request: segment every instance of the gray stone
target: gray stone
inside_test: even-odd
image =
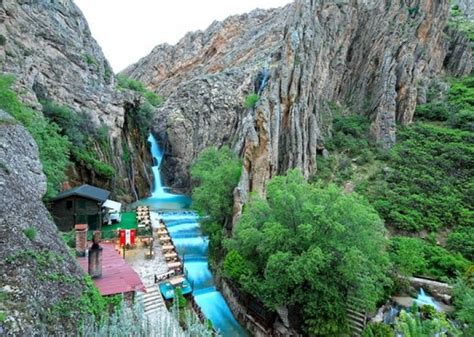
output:
[[[420,1],[418,13],[410,14],[404,1],[357,1],[299,0],[281,9],[259,10],[214,23],[206,30],[187,34],[177,45],[158,45],[150,54],[126,69],[124,73],[142,82],[168,99],[156,113],[153,128],[165,148],[164,178],[174,189],[189,191],[191,184],[189,174],[190,164],[205,147],[228,145],[243,158],[244,176],[236,193],[236,209],[241,209],[243,197],[251,190],[265,195],[265,185],[270,178],[291,168],[300,168],[307,178],[316,171],[317,150],[323,148],[325,141],[331,135],[332,103],[345,107],[349,111],[366,115],[370,118],[372,135],[386,148],[390,148],[396,140],[397,123],[404,125],[411,123],[417,103],[426,101],[427,89],[435,77],[447,72],[457,75],[468,74],[472,68],[470,45],[454,32],[449,32],[451,43],[444,32],[449,16],[449,1]],[[271,76],[255,108],[245,109],[242,104],[249,93],[256,92],[258,75],[267,64]]]
[[[24,336],[63,335],[75,326],[77,317],[71,317],[60,322],[46,322],[45,310],[65,298],[78,299],[84,288],[82,278],[83,272],[70,253],[59,235],[55,224],[50,220],[50,216],[42,201],[46,188],[46,179],[43,173],[36,144],[26,130],[7,114],[0,110],[0,269],[2,273],[0,279],[0,289],[7,294],[7,300],[2,303],[2,309],[8,316],[2,327],[7,335]],[[74,281],[63,283],[46,278],[53,273]],[[26,228],[35,228],[36,238],[31,240],[23,233]],[[46,256],[54,254],[54,261],[49,261]],[[44,257],[42,263],[36,262],[40,256]],[[21,253],[29,253],[22,257]]]

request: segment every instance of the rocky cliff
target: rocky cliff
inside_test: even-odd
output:
[[[229,145],[244,158],[244,170],[236,200],[243,199],[248,191],[263,193],[269,178],[290,168],[300,167],[307,177],[316,171],[316,157],[324,148],[325,139],[331,135],[331,120],[335,112],[364,114],[371,119],[373,137],[387,149],[395,143],[397,123],[404,124],[412,122],[416,105],[425,101],[432,78],[447,72],[458,76],[471,72],[470,47],[468,39],[446,28],[450,10],[449,0],[355,1],[298,0],[284,8],[265,11],[259,10],[212,24],[207,30],[189,33],[175,46],[159,45],[147,56],[125,70],[125,74],[142,81],[149,87],[169,98],[156,112],[154,128],[166,151],[164,164],[165,178],[176,189],[189,189],[189,165],[204,147]],[[245,97],[252,93],[259,93],[260,99],[254,108],[244,108]]]
[[[40,100],[47,100],[73,109],[75,113],[86,113],[96,130],[104,125],[108,131],[108,140],[110,149],[103,150],[98,143],[94,146],[99,159],[112,165],[117,173],[115,179],[109,180],[96,174],[78,160],[69,173],[69,179],[76,184],[86,182],[113,189],[116,194],[136,194],[143,195],[147,193],[149,184],[144,163],[150,160],[146,155],[146,144],[129,132],[123,132],[127,127],[127,115],[140,104],[140,99],[133,92],[116,90],[115,77],[100,48],[92,36],[87,23],[81,12],[72,0],[58,0],[54,1],[38,0],[2,0],[0,4],[0,70],[4,72],[14,74],[17,80],[16,89],[21,99],[28,105],[40,111]],[[135,154],[131,163],[124,163],[124,149]]]
[[[63,320],[57,319],[60,303],[68,299],[79,299],[84,288],[82,271],[74,259],[69,253],[47,211],[42,202],[42,198],[46,190],[46,178],[42,172],[42,167],[39,161],[37,146],[26,130],[7,114],[0,110],[0,335],[25,336],[65,335],[65,331],[70,331],[78,317],[72,316]]]

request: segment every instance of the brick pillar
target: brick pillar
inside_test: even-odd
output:
[[[95,231],[93,237],[93,243],[89,250],[88,259],[88,272],[91,278],[100,278],[102,275],[102,254],[103,248],[99,246],[100,236],[100,231]]]
[[[86,224],[77,224],[75,225],[76,235],[76,252],[77,256],[82,257],[84,257],[86,253],[87,243],[87,231],[88,225]]]

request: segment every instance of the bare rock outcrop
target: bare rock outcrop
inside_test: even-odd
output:
[[[148,183],[144,169],[143,161],[149,162],[150,158],[142,158],[146,151],[146,144],[136,144],[139,140],[124,132],[130,111],[140,103],[140,99],[133,92],[116,90],[115,76],[101,49],[91,35],[88,25],[82,13],[72,0],[49,1],[41,0],[2,0],[0,6],[0,71],[14,75],[17,80],[15,88],[23,102],[40,111],[41,107],[39,100],[45,99],[70,108],[77,113],[86,113],[96,128],[107,126],[111,156],[97,144],[98,159],[113,165],[117,172],[117,178],[111,182],[95,174],[79,162],[69,173],[69,178],[76,183],[86,182],[113,189],[117,193],[131,194],[138,187],[138,194],[144,195],[148,190]],[[123,159],[126,147],[136,154],[137,161],[127,165]],[[136,152],[137,148],[143,153]]]
[[[26,130],[7,114],[0,110],[0,312],[3,318],[0,322],[0,335],[19,336],[65,335],[75,327],[78,317],[55,321],[57,313],[53,310],[66,300],[79,299],[84,288],[82,270],[70,253],[59,235],[56,227],[42,202],[42,198],[46,191],[46,178],[43,174],[36,143]]]
[[[156,113],[154,129],[166,150],[165,179],[176,189],[189,189],[189,165],[204,147],[229,145],[244,158],[244,173],[236,195],[241,199],[249,191],[264,193],[268,179],[291,168],[301,168],[307,177],[315,172],[318,152],[323,151],[325,140],[331,133],[331,122],[335,106],[344,107],[344,112],[366,114],[371,120],[373,137],[388,149],[396,140],[396,125],[412,123],[416,105],[425,101],[426,93],[432,79],[446,71],[459,76],[469,73],[472,67],[470,46],[464,38],[446,30],[450,7],[449,0],[361,1],[299,0],[283,8],[270,10],[258,10],[212,24],[207,30],[188,34],[175,46],[159,45],[147,56],[125,70],[125,74],[142,81],[149,87],[169,98]],[[260,100],[254,108],[243,108],[244,97],[253,92],[260,94]],[[445,37],[453,34],[454,40]]]

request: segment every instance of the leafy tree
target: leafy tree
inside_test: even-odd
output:
[[[204,233],[209,236],[209,243],[211,259],[217,256],[224,237],[223,226],[231,220],[233,209],[233,192],[240,178],[241,168],[241,162],[233,152],[227,147],[219,149],[213,148],[208,148],[201,152],[199,156],[193,164],[191,168],[191,175],[195,185],[192,192],[193,207],[204,216],[202,222],[202,228]]]
[[[349,297],[359,298],[367,309],[373,309],[384,293],[384,288],[392,282],[387,278],[388,258],[386,254],[383,223],[373,208],[358,194],[345,194],[333,184],[325,188],[308,184],[298,170],[291,170],[286,175],[274,178],[268,183],[266,200],[255,197],[247,204],[234,232],[234,237],[225,243],[229,251],[226,260],[227,276],[238,282],[243,289],[259,299],[271,310],[287,305],[299,311],[303,318],[305,333],[320,335],[337,335],[345,331],[345,306]]]
[[[193,164],[191,168],[191,174],[192,178],[195,183],[192,194],[193,198],[193,208],[208,216],[207,222],[213,222],[219,224],[223,224],[232,217],[233,203],[233,190],[237,185],[240,178],[241,168],[241,162],[233,152],[228,147],[224,147],[219,150],[215,148],[208,148],[201,152],[197,159]]]

